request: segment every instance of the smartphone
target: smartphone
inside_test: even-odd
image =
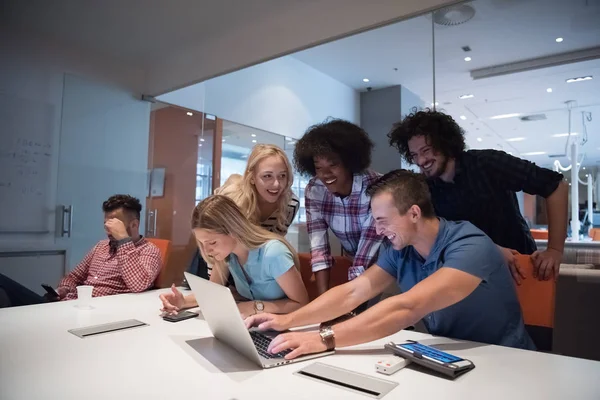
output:
[[[199,313],[188,311],[182,311],[177,314],[170,314],[163,316],[163,320],[170,322],[177,322],[192,318],[199,316]]]
[[[59,298],[60,297],[56,290],[49,285],[45,284],[40,285],[44,288],[49,295]]]

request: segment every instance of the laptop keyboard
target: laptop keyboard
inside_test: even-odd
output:
[[[268,359],[279,358],[283,358],[287,354],[291,352],[291,350],[286,350],[276,354],[272,354],[267,350],[270,343],[272,339],[265,335],[257,331],[249,331],[250,335],[253,341],[256,348],[261,356]]]

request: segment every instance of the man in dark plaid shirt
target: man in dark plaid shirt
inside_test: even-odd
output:
[[[373,144],[364,130],[355,124],[341,120],[332,120],[309,128],[303,137],[295,144],[294,161],[297,170],[312,177],[305,190],[305,203],[308,233],[311,247],[311,265],[316,278],[319,295],[329,289],[329,268],[334,268],[327,230],[331,230],[340,241],[347,256],[354,262],[348,271],[348,281],[358,277],[375,262],[383,237],[377,234],[371,212],[370,199],[366,193],[368,186],[378,179],[381,175],[368,169],[371,159]]]
[[[464,132],[451,116],[432,110],[414,112],[395,125],[389,135],[391,145],[396,147],[407,162],[418,165],[421,171],[427,176],[436,215],[454,221],[464,220],[469,221],[486,233],[502,250],[517,284],[525,276],[517,269],[514,253],[532,254],[536,277],[546,280],[553,276],[557,277],[566,237],[568,197],[568,187],[561,174],[538,166],[530,162],[496,150],[465,150]],[[520,211],[515,194],[520,191],[546,198],[549,227],[549,239],[547,249],[541,252],[536,251],[536,244]]]

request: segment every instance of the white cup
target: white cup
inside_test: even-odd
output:
[[[89,285],[82,285],[77,287],[77,294],[78,298],[77,303],[77,307],[81,309],[91,309],[91,303],[93,288],[93,286]]]

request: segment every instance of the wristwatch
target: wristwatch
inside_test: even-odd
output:
[[[335,334],[331,326],[326,326],[321,329],[320,330],[320,334],[322,342],[326,345],[327,351],[331,351],[331,350],[335,349]]]
[[[264,304],[262,301],[258,300],[257,300],[255,301],[254,302],[254,308],[255,314],[262,313],[264,310]]]

